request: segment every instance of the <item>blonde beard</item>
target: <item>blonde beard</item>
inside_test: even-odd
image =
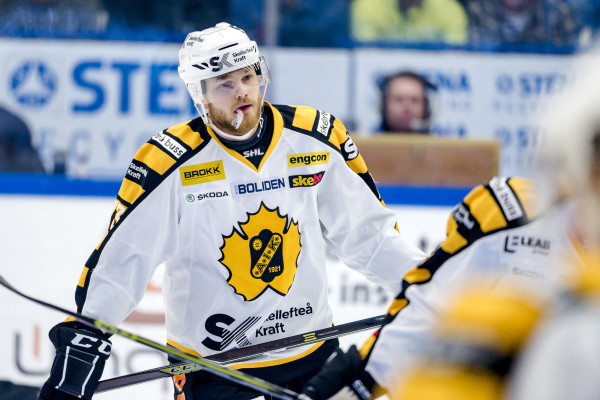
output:
[[[238,129],[233,128],[232,122],[235,118],[229,118],[225,113],[213,108],[211,104],[208,104],[208,110],[211,122],[224,132],[236,136],[243,135],[254,129],[257,125],[259,120],[262,107],[260,107],[260,103],[253,103],[253,107],[251,111],[245,114],[242,122]]]

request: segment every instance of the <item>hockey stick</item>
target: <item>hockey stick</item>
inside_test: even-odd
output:
[[[229,364],[271,352],[280,351],[306,345],[312,343],[331,339],[379,327],[383,322],[385,315],[378,316],[292,336],[228,351],[204,357],[206,359],[224,364]],[[179,363],[155,368],[139,372],[108,379],[101,381],[96,389],[96,393],[117,389],[161,378],[184,374],[199,370],[200,366],[190,363]]]
[[[191,355],[134,334],[102,321],[85,316],[29,296],[18,290],[9,283],[0,275],[0,284],[16,294],[38,304],[71,316],[75,318],[79,321],[90,326],[99,328],[107,332],[118,335],[168,354],[182,361],[188,361],[200,366],[206,371],[225,379],[283,400],[291,400],[302,399],[299,394],[274,384],[238,371],[230,369],[208,360]]]

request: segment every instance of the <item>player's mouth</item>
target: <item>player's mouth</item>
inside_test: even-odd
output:
[[[236,114],[238,110],[242,111],[244,114],[248,112],[252,106],[251,104],[244,104],[235,109]]]

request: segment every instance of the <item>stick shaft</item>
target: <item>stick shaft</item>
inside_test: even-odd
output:
[[[288,337],[215,354],[203,358],[225,364],[236,362],[255,357],[262,354],[302,346],[321,341],[328,340],[370,329],[378,328],[383,322],[385,315],[365,319]],[[202,369],[193,363],[181,363],[168,365],[101,381],[96,389],[97,393],[116,389],[153,380],[196,371]]]
[[[168,354],[182,361],[187,361],[198,365],[206,371],[236,383],[283,400],[294,400],[300,398],[297,393],[274,384],[238,371],[227,368],[207,359],[197,357],[140,336],[99,320],[88,317],[27,295],[14,287],[9,283],[0,275],[0,284],[14,293],[22,297],[41,305],[71,316],[83,323],[101,329],[106,332],[127,338],[134,341]]]

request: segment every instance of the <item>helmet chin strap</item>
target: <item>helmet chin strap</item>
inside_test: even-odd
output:
[[[217,134],[225,139],[232,141],[243,141],[251,138],[254,134],[255,133],[258,126],[258,121],[257,123],[251,130],[246,133],[242,135],[234,135],[228,134],[223,131],[214,125],[211,120],[208,124]]]

